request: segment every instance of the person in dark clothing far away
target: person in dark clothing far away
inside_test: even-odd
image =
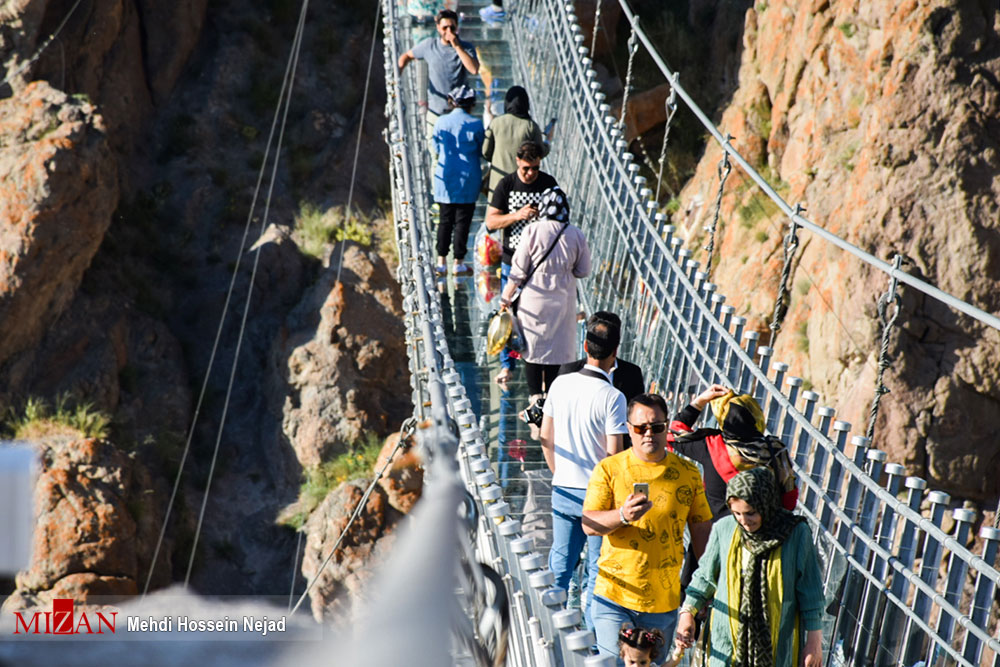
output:
[[[645,392],[645,385],[642,371],[639,366],[619,358],[611,371],[613,386],[624,394],[627,403],[635,397]],[[588,320],[588,327],[597,321],[606,321],[613,324],[617,330],[622,330],[622,324],[620,319],[616,314],[606,312],[592,315]],[[583,368],[586,362],[585,358],[561,365],[558,372],[559,375],[576,372]]]

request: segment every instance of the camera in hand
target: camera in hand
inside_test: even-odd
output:
[[[544,396],[540,396],[528,407],[521,412],[519,416],[525,422],[536,426],[540,426],[542,422],[545,397]]]

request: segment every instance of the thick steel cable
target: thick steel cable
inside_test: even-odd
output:
[[[705,263],[706,280],[711,280],[711,273],[715,242],[715,235],[720,216],[721,208],[721,204],[724,192],[725,183],[732,170],[728,152],[724,152],[723,158],[720,161],[717,168],[717,173],[719,180],[719,185],[715,205],[715,210],[713,218],[707,229],[709,233],[708,242],[704,249],[708,252]],[[727,144],[732,137],[727,137]]]
[[[883,376],[889,365],[889,347],[891,331],[899,315],[901,302],[900,296],[897,292],[898,282],[895,278],[890,277],[888,290],[879,299],[877,307],[878,317],[882,324],[881,342],[874,396],[870,410],[869,419],[865,436],[872,442],[878,410],[882,396],[891,391],[884,385]],[[899,270],[902,260],[902,255],[897,253],[894,259],[894,269]],[[890,305],[896,305],[891,315],[887,314]]]
[[[341,243],[335,284],[340,282],[343,263],[343,257],[346,245],[346,230],[351,208],[356,179],[358,161],[363,132],[365,115],[368,101],[372,67],[379,26],[379,19],[381,15],[382,4],[381,0],[377,0],[376,5],[377,7],[373,25],[373,29],[362,104],[355,150],[353,158],[352,170],[347,203],[345,207],[343,222],[344,238]]]
[[[243,257],[256,207],[277,127],[281,109],[280,102],[284,97],[292,65],[292,56],[295,46],[294,42],[290,53],[279,94],[279,104],[275,110],[265,149],[240,245],[240,250],[235,261],[205,374],[196,404],[163,522],[158,536],[156,545],[142,593],[143,598],[147,594],[155,568],[179,489],[180,482],[187,460],[215,361]]]
[[[664,129],[664,136],[659,158],[656,193],[654,201],[659,203],[660,190],[663,178],[663,172],[666,161],[666,156],[668,141],[673,119],[676,113],[678,107],[677,102],[677,96],[675,87],[678,76],[676,72],[671,82],[671,91],[665,102],[666,119]]]
[[[372,492],[397,453],[409,437],[409,432],[405,436],[403,431],[409,431],[404,423],[399,440],[380,470],[376,474],[364,493],[358,504],[334,544],[330,551],[298,600],[290,610],[290,615],[294,615],[310,592],[312,588],[319,579],[323,571],[330,561],[351,527],[365,507]],[[406,422],[415,426],[415,422],[412,418]]]
[[[259,248],[255,253],[253,265],[248,285],[244,311],[240,324],[232,366],[210,466],[184,581],[184,588],[188,588],[203,524],[218,455],[239,362],[253,290],[261,253]],[[270,181],[260,225],[260,234],[263,235],[267,224],[274,186],[277,180],[277,171],[279,163],[279,156],[291,101],[292,89],[297,68],[309,0],[303,0],[300,12],[299,21],[292,48],[291,65],[286,94],[283,98],[279,97],[279,110],[282,103],[285,104],[277,139]]]
[[[1000,330],[1000,317],[989,313],[903,271],[895,272],[891,265],[811,221],[794,213],[794,209],[785,201],[739,152],[726,142],[720,131],[679,83],[676,88],[683,101],[712,136],[761,189],[786,215],[793,217],[799,225],[862,261],[937,300],[995,329]],[[674,75],[650,39],[642,30],[638,28],[637,35],[656,65],[668,80]],[[638,19],[626,0],[617,0],[629,22],[634,24]]]
[[[6,85],[15,77],[19,75],[36,61],[50,44],[52,43],[61,31],[83,0],[76,0],[76,1],[53,32],[48,37],[32,56],[19,67],[5,77],[1,85]]]
[[[619,121],[619,126],[624,134],[628,100],[630,91],[632,84],[634,61],[638,48],[638,39],[636,33],[638,26],[638,16],[634,22],[627,45],[628,49],[628,58],[625,83],[623,93],[622,106]]]
[[[798,226],[793,216],[789,221],[789,230],[783,241],[783,266],[771,322],[769,326],[771,337],[769,344],[773,349],[778,332],[787,311],[788,285],[794,255],[799,243],[797,232]],[[796,213],[802,210],[801,205],[796,205]]]

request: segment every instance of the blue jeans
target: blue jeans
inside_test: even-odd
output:
[[[516,361],[515,359],[510,357],[508,348],[505,346],[500,353],[500,361],[501,367],[513,371]],[[511,269],[511,265],[505,262],[501,264],[501,295],[508,280]]]
[[[552,544],[549,555],[549,567],[555,578],[555,586],[568,591],[570,581],[579,562],[582,549],[586,543],[588,554],[586,569],[587,574],[583,592],[581,596],[586,625],[588,629],[594,630],[590,602],[596,581],[598,569],[597,563],[603,538],[599,536],[587,536],[582,529],[582,508],[586,489],[552,486],[552,505],[553,521]]]
[[[678,615],[678,609],[663,613],[647,613],[634,611],[621,606],[601,596],[594,596],[591,606],[591,610],[599,653],[603,655],[615,655],[619,667],[624,663],[619,657],[618,634],[623,624],[648,630],[659,629],[663,634],[665,642],[665,649],[668,654],[673,644],[673,636]]]

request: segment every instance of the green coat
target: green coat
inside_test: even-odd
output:
[[[769,567],[780,568],[781,589],[779,621],[777,627],[777,640],[774,644],[774,667],[797,667],[799,654],[807,631],[822,629],[822,618],[825,601],[818,560],[808,523],[799,523],[782,545],[771,554]],[[734,550],[743,551],[736,539],[738,524],[733,516],[726,516],[713,526],[708,544],[690,583],[684,605],[702,608],[712,596],[710,667],[729,667],[733,651],[733,633],[729,615],[730,608],[739,613],[739,572],[731,572],[731,563],[740,561]]]
[[[543,157],[548,153],[549,147],[545,142],[540,128],[534,120],[522,118],[508,113],[494,118],[487,129],[482,149],[482,156],[490,162],[489,183],[489,199],[498,182],[516,169],[516,153],[521,144],[526,141],[533,141],[542,146]]]

